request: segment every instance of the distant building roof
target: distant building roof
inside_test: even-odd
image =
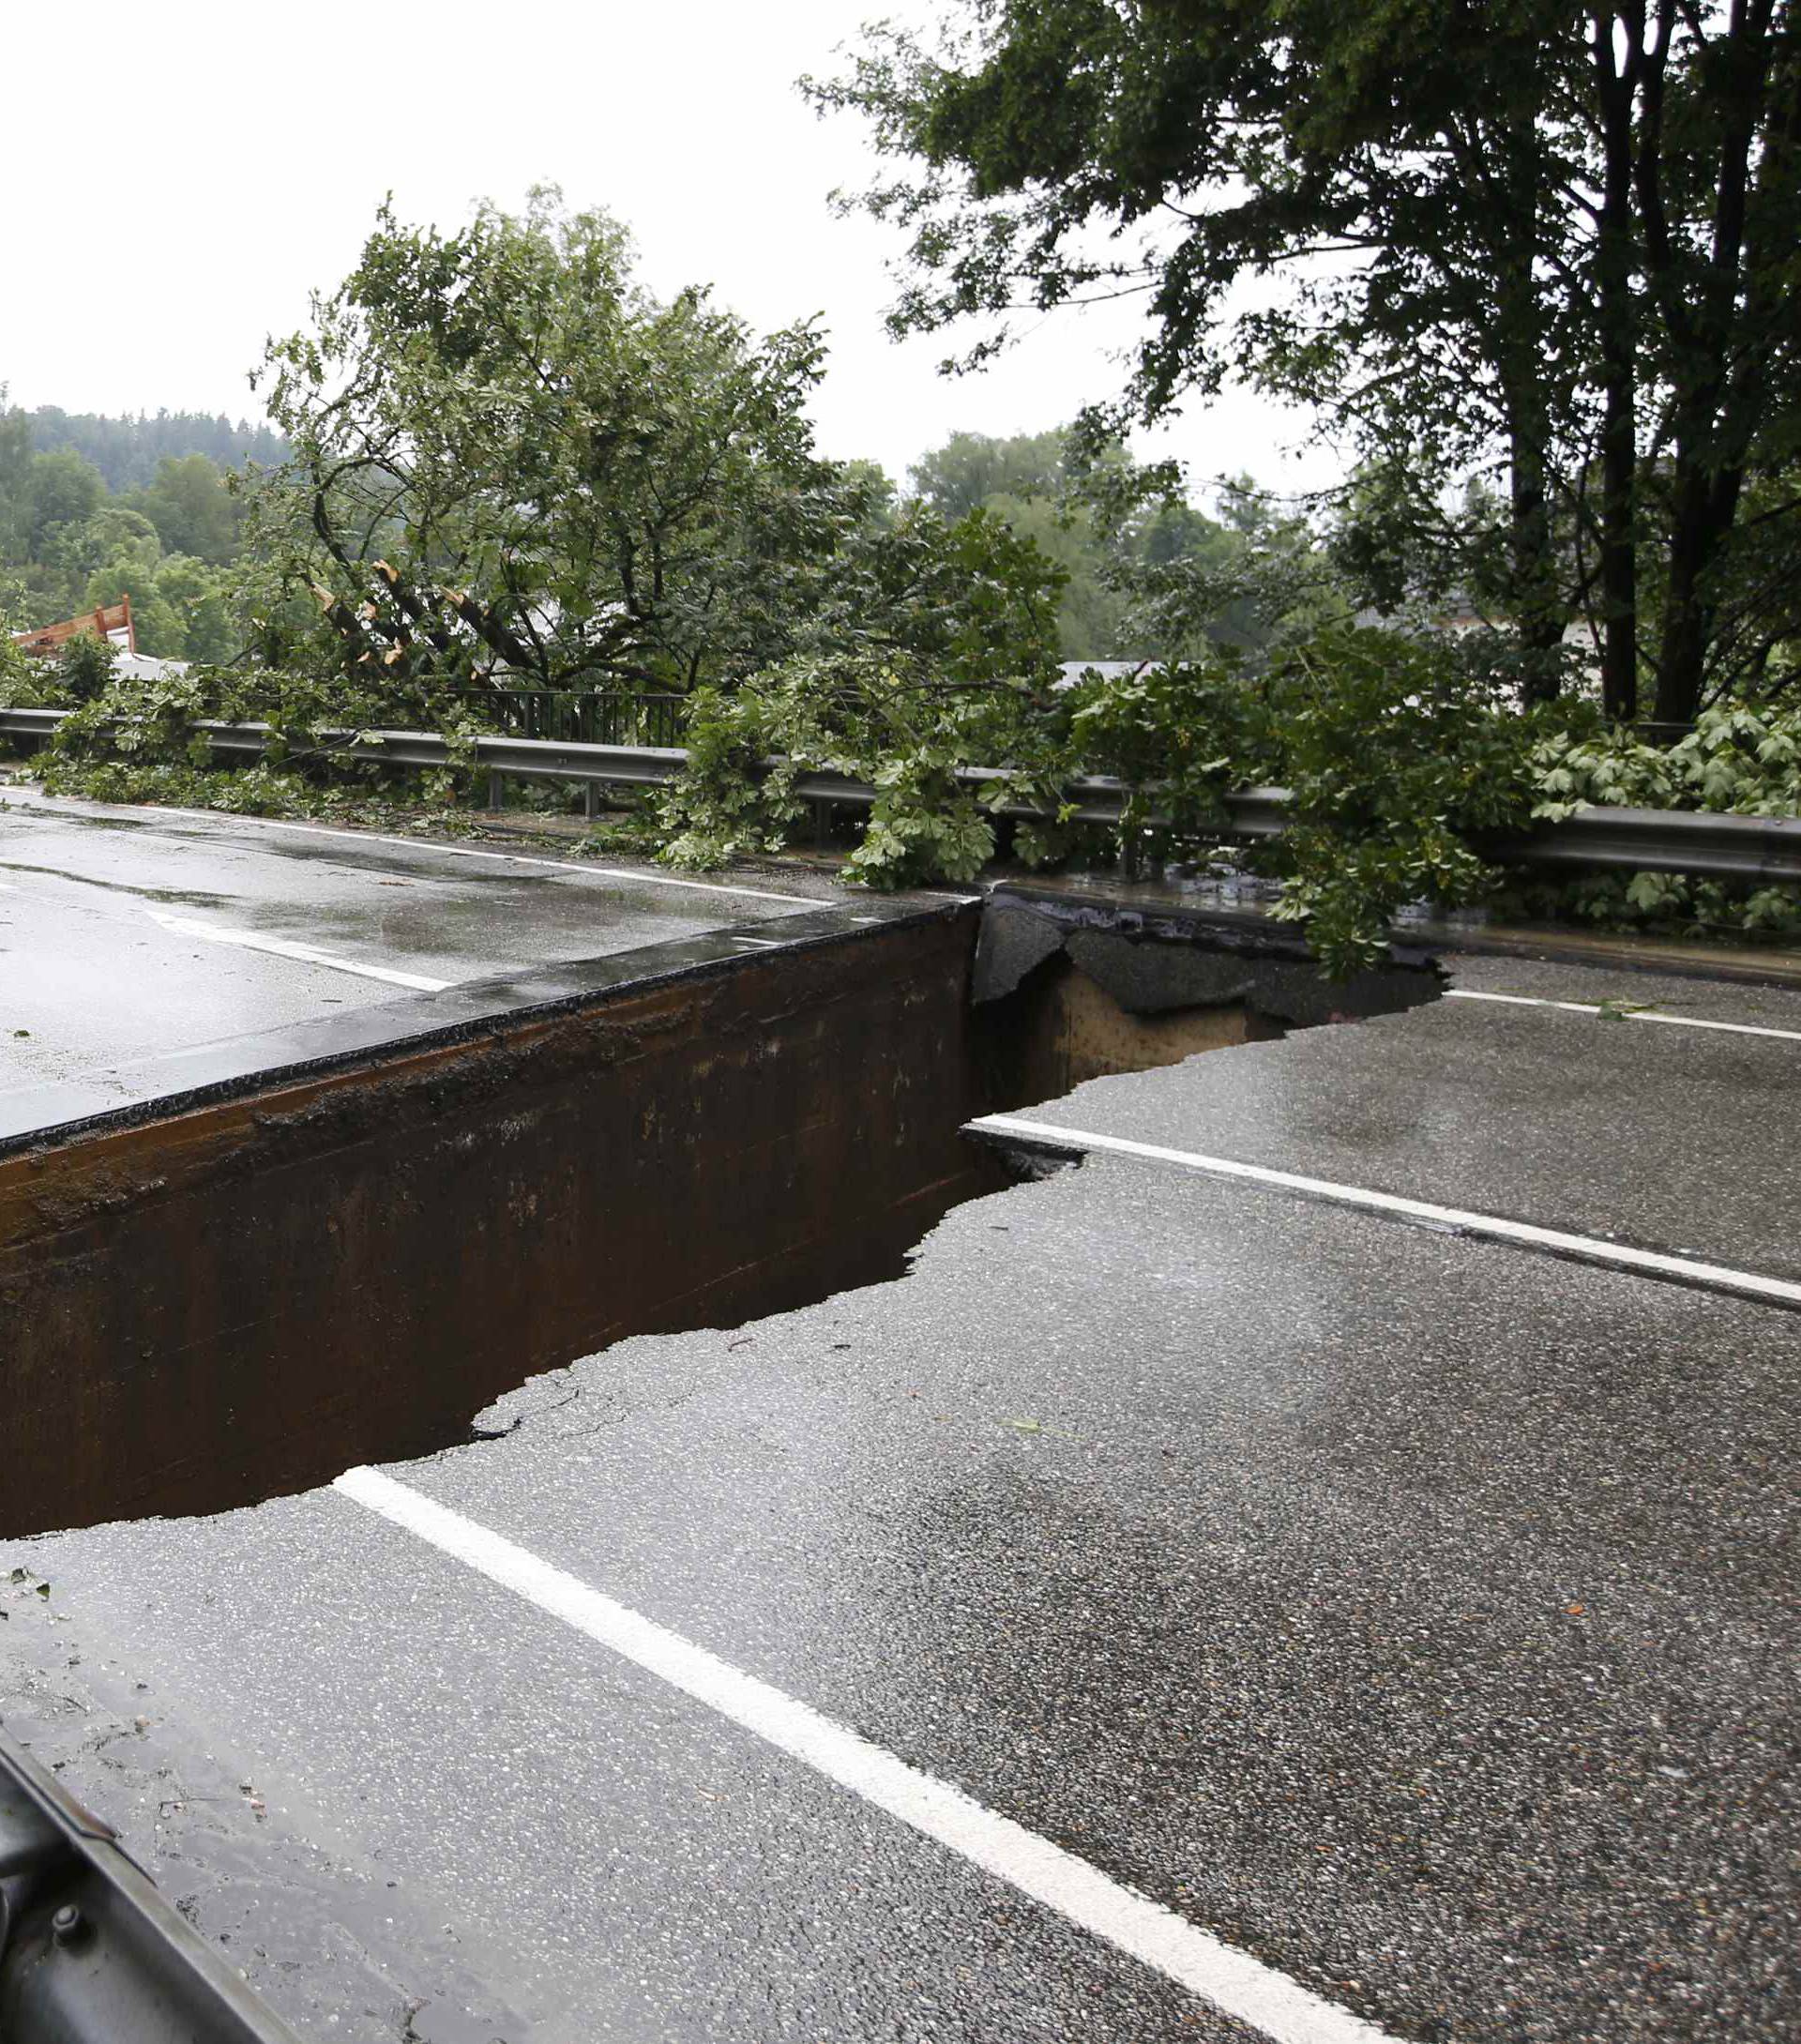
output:
[[[126,650],[121,652],[114,664],[114,675],[134,679],[151,680],[186,674],[191,663],[182,659],[164,659]]]
[[[1058,663],[1064,686],[1072,685],[1092,671],[1107,680],[1130,675],[1147,668],[1160,666],[1160,662],[1143,659],[1091,659],[1087,660],[1066,660]]]

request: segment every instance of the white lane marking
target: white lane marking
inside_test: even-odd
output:
[[[1790,1040],[1801,1041],[1801,1031],[1754,1025],[1658,1012],[1654,1010],[1616,1007],[1608,1011],[1613,1018],[1637,1022],[1652,1022]],[[1604,1011],[1604,1004],[1556,1000],[1461,989],[1446,989],[1443,997],[1555,1008],[1595,1017]]]
[[[602,867],[584,861],[563,860],[326,825],[215,810],[195,810],[172,805],[144,804],[129,807],[149,809],[159,813],[188,818],[222,827],[238,825],[329,837],[348,843],[371,842],[424,852],[548,868],[590,876],[726,894],[817,909],[830,907],[832,902],[720,883],[704,883],[653,871]],[[51,813],[57,813],[49,798],[36,797],[27,806],[43,807]]]
[[[952,1851],[1281,2044],[1394,2044],[1385,2032],[1324,1999],[938,1779],[921,1772],[839,1722],[618,1602],[504,1537],[367,1465],[336,1478],[336,1489]]]
[[[970,1122],[971,1130],[1019,1136],[1070,1149],[1092,1148],[1169,1163],[1218,1178],[1246,1181],[1471,1236],[1518,1244],[1578,1261],[1619,1267],[1785,1306],[1801,1307],[1801,1283],[1541,1227],[1493,1215],[1448,1207],[1339,1182],[1327,1181],[1232,1159],[1006,1115],[991,1115]]]
[[[147,912],[159,927],[177,934],[261,952],[419,991],[444,991],[455,982],[346,959],[301,943],[261,934],[233,930],[151,911]]]

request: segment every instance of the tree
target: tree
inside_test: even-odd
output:
[[[31,454],[31,432],[29,420],[22,410],[8,407],[6,386],[0,385],[0,559],[9,564],[24,559],[30,522],[27,487]]]
[[[0,583],[0,706],[30,706],[43,699],[37,679],[35,662],[17,646],[10,633],[16,622],[10,613],[10,591]]]
[[[1089,474],[1083,484],[1110,546],[1110,581],[1127,598],[1127,629],[1138,651],[1164,662],[1210,661],[1221,646],[1264,655],[1350,624],[1356,608],[1354,592],[1307,518],[1240,476],[1221,487],[1217,520],[1167,494],[1162,470],[1114,462]]]
[[[1126,629],[1126,598],[1105,580],[1107,562],[1091,513],[1081,507],[1066,512],[1049,496],[1022,497],[997,493],[986,499],[985,509],[1022,537],[1029,537],[1045,555],[1059,566],[1067,578],[1058,608],[1058,647],[1064,659],[1108,659],[1131,656]]]
[[[159,462],[155,481],[135,499],[137,507],[153,522],[164,547],[170,551],[223,566],[235,558],[238,541],[239,502],[227,491],[221,470],[204,455],[193,454],[179,458],[166,457]]]
[[[27,559],[44,559],[57,537],[81,527],[98,510],[106,494],[104,481],[93,465],[70,451],[34,454],[25,476],[26,520],[23,538]]]
[[[179,645],[150,645],[140,630],[140,642],[144,651],[169,654],[193,661],[224,664],[237,656],[244,640],[223,572],[213,563],[173,552],[159,563],[155,577],[155,597],[179,635]]]
[[[294,459],[252,490],[245,553],[268,650],[293,664],[316,666],[322,647],[351,678],[417,693],[471,683],[689,689],[736,681],[797,654],[896,652],[941,661],[956,686],[1042,662],[1051,652],[1055,568],[996,522],[896,505],[893,485],[874,463],[834,463],[816,454],[806,405],[823,369],[823,343],[805,324],[761,341],[697,289],[660,302],[637,282],[625,232],[603,213],[567,213],[554,191],[537,190],[519,219],[484,205],[460,234],[405,228],[385,208],[357,267],[335,294],[315,302],[312,329],[271,345],[264,370],[272,415],[293,444]],[[310,588],[324,622],[311,637],[277,645],[283,601]]]
[[[1052,678],[1058,655],[1058,615],[1067,572],[1034,538],[981,507],[952,522],[921,500],[904,504],[886,525],[869,518],[849,522],[833,552],[810,570],[809,608],[793,631],[793,650],[820,665],[839,657],[870,657],[908,671],[910,689],[961,694],[996,689],[1039,690]]]
[[[896,485],[878,462],[863,459],[854,459],[842,464],[841,476],[847,489],[857,493],[868,522],[879,529],[886,529],[892,526],[897,513],[899,493]]]
[[[484,205],[457,235],[405,228],[385,207],[357,267],[335,294],[315,300],[312,329],[271,344],[260,380],[295,456],[252,499],[251,544],[290,588],[313,585],[340,657],[352,671],[456,681],[502,674],[541,686],[691,687],[705,677],[748,671],[786,651],[813,590],[813,567],[870,507],[870,492],[815,454],[805,404],[821,372],[822,343],[808,326],[759,340],[698,289],[660,303],[636,281],[626,233],[603,213],[565,213],[555,191],[537,190],[520,219]]]
[[[980,507],[1032,542],[1065,574],[1058,616],[1058,643],[1065,660],[1179,658],[1215,641],[1260,637],[1233,594],[1222,595],[1218,617],[1187,616],[1175,629],[1169,593],[1179,570],[1198,596],[1201,571],[1221,569],[1243,552],[1226,528],[1181,496],[1166,465],[1139,465],[1120,442],[1095,441],[1060,427],[1035,434],[994,436],[961,431],[921,457],[909,473],[916,496],[950,519]],[[1144,601],[1154,586],[1157,602]]]
[[[31,422],[21,409],[8,407],[8,386],[0,384],[0,506],[10,505],[23,494],[32,449]]]
[[[1792,0],[1642,0],[1582,10],[1542,0],[1400,0],[1374,14],[1324,0],[1149,0],[1128,10],[1099,0],[971,0],[941,50],[893,28],[874,31],[846,78],[808,87],[819,103],[870,115],[879,149],[914,166],[855,201],[909,231],[908,280],[890,318],[896,332],[934,329],[973,314],[999,318],[963,358],[982,362],[1006,341],[1010,312],[1137,294],[1149,316],[1129,385],[1107,426],[1158,416],[1236,376],[1323,409],[1379,470],[1438,521],[1458,572],[1487,576],[1528,658],[1529,693],[1554,689],[1565,628],[1580,615],[1598,633],[1608,706],[1632,715],[1642,675],[1655,680],[1658,716],[1686,719],[1709,691],[1769,680],[1772,651],[1794,633],[1801,574],[1801,497],[1763,487],[1795,467],[1801,62]],[[1464,522],[1445,485],[1485,472],[1500,480],[1503,518]],[[1287,280],[1248,303],[1231,295],[1249,276]]]
[[[913,490],[948,519],[956,519],[1001,495],[1016,499],[1056,498],[1064,482],[1064,433],[1061,428],[1043,433],[999,438],[969,431],[954,432],[942,447],[928,452],[909,470]]]
[[[147,579],[154,576],[164,549],[156,527],[144,515],[114,502],[107,502],[78,526],[63,526],[53,547],[54,556],[65,566],[90,578],[114,573],[129,573]]]

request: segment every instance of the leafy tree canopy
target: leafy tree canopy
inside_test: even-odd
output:
[[[1054,572],[997,522],[894,504],[892,486],[870,464],[830,463],[815,451],[806,405],[823,369],[823,342],[808,324],[760,340],[699,288],[659,301],[638,281],[626,232],[603,212],[568,212],[555,190],[538,189],[518,218],[485,205],[456,234],[404,226],[385,207],[356,270],[335,293],[315,299],[311,327],[271,345],[259,381],[295,457],[253,494],[249,535],[268,616],[289,633],[280,656],[432,687],[500,679],[546,687],[690,688],[734,678],[825,643],[894,646],[1006,674],[1042,664],[1054,650],[1040,599]],[[310,589],[324,622],[307,632],[292,625],[294,598]]]
[[[1055,499],[1062,492],[1066,479],[1064,433],[1061,429],[1037,434],[996,437],[975,432],[955,432],[941,447],[929,451],[909,470],[913,491],[949,519],[955,519],[1000,495],[1017,499]]]
[[[203,454],[190,454],[178,459],[166,457],[159,462],[153,482],[130,500],[151,522],[166,548],[220,566],[228,565],[237,555],[242,511],[242,498],[235,498],[219,467]]]
[[[871,30],[845,77],[808,86],[818,103],[867,114],[880,150],[905,167],[856,201],[909,236],[897,333],[983,323],[964,362],[991,357],[1017,315],[1109,296],[1136,296],[1148,315],[1127,390],[1101,432],[1240,379],[1313,405],[1358,447],[1386,522],[1362,540],[1362,558],[1393,580],[1383,536],[1402,530],[1439,552],[1438,578],[1472,586],[1536,658],[1536,692],[1554,689],[1564,632],[1581,621],[1597,642],[1609,706],[1630,715],[1646,680],[1661,718],[1687,719],[1711,689],[1778,687],[1794,674],[1801,625],[1801,46],[1792,0],[1654,0],[1577,9],[1550,0],[1397,0],[1373,11],[1321,0],[965,0],[936,45],[892,26]],[[1498,485],[1472,501],[1460,489],[1471,474]]]
[[[917,499],[951,515],[979,507],[1032,541],[1064,571],[1057,623],[1060,652],[1065,660],[1180,659],[1222,643],[1254,647],[1351,616],[1356,605],[1337,558],[1302,518],[1281,515],[1246,477],[1225,486],[1216,513],[1188,502],[1169,464],[1139,464],[1119,443],[1095,443],[1080,431],[1060,427],[1035,434],[994,436],[961,431],[921,457],[909,473]]]

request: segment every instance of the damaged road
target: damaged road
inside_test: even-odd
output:
[[[1798,1902],[1793,1732],[1794,1445],[1801,1431],[1801,1320],[1793,1312],[1094,1148],[1071,1169],[957,1205],[899,1279],[750,1323],[629,1340],[522,1385],[487,1411],[474,1444],[224,1516],[102,1526],[10,1545],[0,1629],[0,1717],[97,1804],[302,2034],[374,2038],[1432,2039],[1494,2044],[1792,2036]],[[1698,1249],[1777,1276],[1801,1221],[1775,1125],[1801,1051],[1801,997],[1569,969],[1451,960],[1447,997],[1405,1012],[1099,1081],[1032,1113],[1052,1125],[1504,1214],[1625,1244]]]

